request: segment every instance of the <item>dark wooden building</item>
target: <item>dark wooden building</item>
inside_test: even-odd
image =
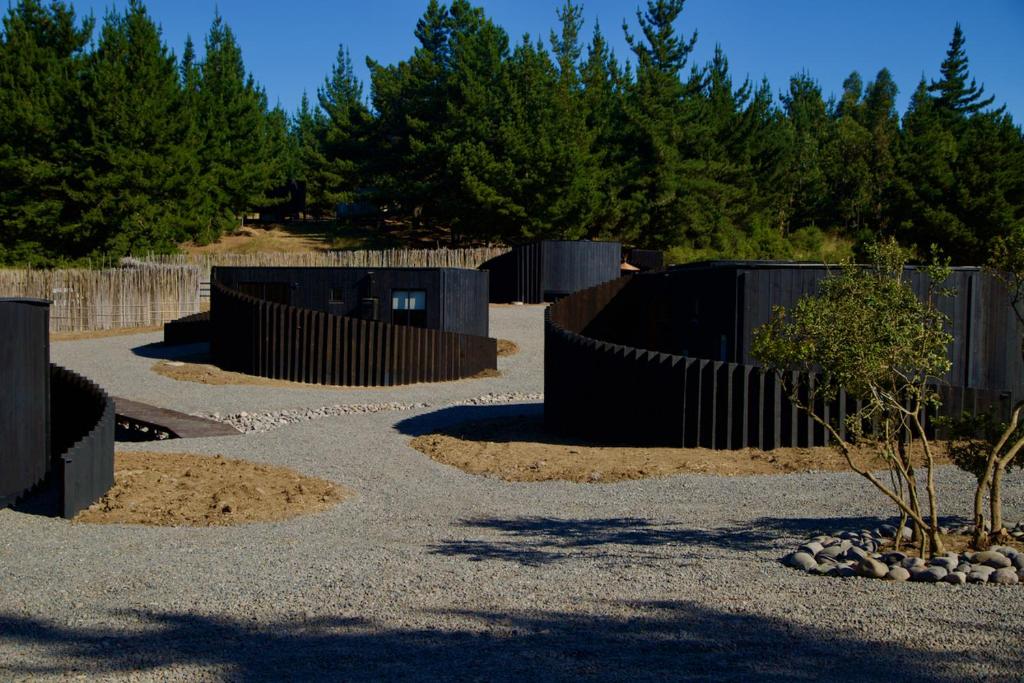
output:
[[[313,383],[364,386],[385,386],[470,378],[497,369],[496,340],[488,337],[488,276],[481,271],[441,268],[232,268],[213,268],[211,279],[210,344],[213,361],[225,369],[274,378]]]
[[[734,262],[718,261],[676,266],[662,273],[638,275],[592,323],[590,330],[604,340],[690,357],[745,364],[757,364],[750,352],[754,330],[769,320],[773,306],[791,307],[803,296],[816,293],[819,282],[830,274],[824,265],[764,261]],[[952,367],[946,379],[951,385],[990,390],[1012,390],[1016,396],[1024,396],[1024,364],[1020,352],[1021,329],[1008,302],[1007,294],[998,280],[976,267],[956,267],[943,285],[954,293],[938,299],[937,305],[950,319],[953,341],[948,352]],[[928,284],[924,274],[908,266],[907,277],[919,296],[925,296]]]
[[[708,262],[673,268],[665,272],[634,275],[579,292],[550,307],[545,326],[545,420],[553,430],[623,442],[724,448],[826,445],[828,435],[790,404],[774,375],[763,371],[749,353],[754,329],[768,320],[773,306],[792,307],[801,296],[814,293],[829,270],[823,266],[774,262]],[[937,301],[951,322],[950,371],[945,380],[943,413],[952,415],[991,408],[1006,414],[1011,403],[1024,397],[1024,363],[1019,352],[1024,332],[1009,304],[1008,294],[997,279],[979,268],[956,268],[944,284],[956,292]],[[857,407],[842,397],[827,408],[836,420]],[[914,269],[908,269],[907,278],[921,297],[927,292],[927,280]]]
[[[487,262],[480,267],[490,273],[490,301],[496,303],[520,302],[534,304],[553,301],[571,293],[615,279],[620,275],[621,245],[616,242],[545,240],[514,247],[511,251]]]
[[[488,337],[488,279],[486,273],[466,269],[444,268],[341,268],[319,267],[213,267],[210,281],[262,300],[351,318]]]
[[[81,376],[49,363],[49,301],[34,299],[0,299],[0,365],[0,506],[8,506],[38,487],[53,489],[54,514],[72,517],[105,493],[113,483],[114,433],[114,403],[101,389]]]

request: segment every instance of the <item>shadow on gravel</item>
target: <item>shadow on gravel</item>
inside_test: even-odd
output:
[[[961,680],[968,676],[1011,676],[1019,672],[1017,656],[998,653],[1014,649],[965,610],[948,629],[927,636],[897,631],[910,646],[886,641],[895,631],[882,629],[872,641],[848,635],[841,622],[825,619],[819,628],[754,614],[736,614],[687,601],[598,604],[597,608],[615,614],[576,614],[557,611],[509,612],[465,611],[411,612],[409,618],[448,626],[389,628],[361,618],[332,618],[264,623],[167,612],[120,612],[117,627],[66,626],[26,616],[0,615],[0,643],[10,655],[0,665],[5,678],[72,675],[115,677],[200,677],[237,681],[286,680],[321,681],[432,680],[545,681],[594,680],[719,680],[818,681],[824,677],[846,680],[887,680],[893,677],[922,680]],[[140,623],[126,628],[123,620]]]
[[[459,524],[464,528],[498,533],[500,538],[447,540],[432,547],[431,553],[454,557],[464,557],[472,561],[497,560],[517,563],[526,566],[537,566],[573,559],[604,557],[627,557],[638,562],[665,557],[652,555],[652,550],[661,547],[672,547],[672,556],[686,559],[688,546],[709,547],[744,551],[765,550],[789,551],[794,539],[801,540],[820,534],[831,534],[846,530],[872,529],[883,523],[895,523],[893,519],[873,517],[825,518],[783,518],[765,517],[717,529],[693,529],[677,524],[659,523],[642,518],[569,519],[545,517],[517,517],[512,519],[482,518],[464,520]],[[958,522],[958,518],[943,519],[943,524]]]
[[[484,405],[454,406],[407,418],[396,423],[395,428],[401,433],[413,437],[433,433],[442,433],[459,434],[458,426],[464,423],[503,418],[524,416],[540,423],[543,417],[543,403],[531,403],[529,404],[506,404]]]
[[[503,442],[525,442],[597,447],[608,446],[620,446],[624,444],[595,439],[585,439],[570,435],[562,435],[547,430],[544,425],[544,403],[492,405],[454,406],[411,417],[394,425],[400,433],[415,437],[425,434],[437,433],[470,440],[481,439],[476,423],[513,418],[519,418],[484,429],[488,440]]]
[[[159,342],[149,343],[131,348],[132,353],[139,357],[162,360],[188,360],[192,362],[208,362],[209,354],[209,342],[202,342],[189,344],[169,345]]]

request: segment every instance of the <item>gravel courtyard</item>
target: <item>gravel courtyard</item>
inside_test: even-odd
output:
[[[813,533],[872,527],[892,511],[863,480],[844,473],[729,478],[688,475],[612,484],[508,483],[440,465],[408,446],[410,438],[462,420],[538,413],[541,403],[514,399],[543,392],[542,307],[491,307],[491,334],[520,344],[520,354],[498,360],[502,377],[389,389],[287,388],[264,386],[216,386],[178,382],[152,372],[159,333],[53,343],[52,360],[87,375],[113,394],[187,412],[226,413],[313,409],[340,404],[393,402],[427,407],[322,417],[234,437],[146,443],[145,450],[215,454],[284,466],[349,487],[357,494],[326,512],[281,522],[214,528],[165,528],[75,524],[6,510],[0,511],[0,680],[84,678],[92,679],[365,680],[396,679],[542,680],[921,679],[1019,678],[1024,668],[1024,587],[924,585],[813,577],[782,566],[777,559]],[[946,512],[967,512],[971,478],[946,467],[937,476]],[[1007,477],[1004,505],[1010,521],[1024,517],[1024,476],[1016,471]],[[489,394],[500,396],[493,405],[464,405]]]

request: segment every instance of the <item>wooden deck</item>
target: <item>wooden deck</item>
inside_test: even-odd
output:
[[[241,433],[229,424],[194,416],[179,412],[142,403],[119,397],[114,397],[116,417],[168,432],[173,438],[196,438],[237,435]]]

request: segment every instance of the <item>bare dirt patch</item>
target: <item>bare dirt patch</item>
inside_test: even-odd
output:
[[[177,360],[162,360],[155,363],[151,369],[156,373],[174,380],[192,382],[210,385],[263,385],[300,387],[321,386],[262,377],[224,370],[212,364],[195,361]]]
[[[372,389],[380,387],[365,387],[342,385],[325,385],[262,377],[224,370],[214,365],[201,361],[209,359],[205,354],[186,360],[162,360],[155,363],[150,370],[173,380],[192,382],[210,385],[241,385],[276,386],[294,388],[314,388],[318,389],[333,388],[348,390],[367,388]],[[492,378],[501,376],[500,370],[486,369],[467,379],[479,379]]]
[[[510,340],[504,339],[497,339],[497,356],[502,357],[512,356],[518,353],[520,349],[516,343]]]
[[[497,477],[507,481],[526,482],[557,480],[580,482],[610,482],[685,474],[737,476],[849,470],[845,459],[831,448],[785,448],[768,451],[749,449],[726,451],[676,448],[611,446],[560,438],[545,431],[540,417],[503,418],[467,423],[436,433],[415,437],[411,443],[413,447],[435,460],[473,474]],[[884,462],[872,452],[865,450],[857,454],[855,460],[861,465],[884,468]],[[936,448],[941,452],[938,459],[943,464],[948,463],[944,449]]]
[[[100,330],[70,331],[58,332],[50,332],[50,341],[67,341],[91,339],[130,335],[163,331],[163,324],[158,325]]]
[[[971,535],[965,534],[952,533],[948,534],[939,534],[941,539],[945,552],[970,553],[977,551],[972,545],[973,539]],[[899,550],[913,557],[921,556],[919,547],[909,542],[904,542],[900,544]],[[1010,547],[1024,553],[1024,542],[1014,539],[1009,539],[997,544]],[[882,545],[880,552],[891,551],[896,547],[891,541]]]
[[[305,476],[286,468],[227,458],[179,453],[120,452],[115,455],[115,484],[105,496],[75,517],[74,522],[101,524],[137,524],[155,526],[223,526],[253,522],[274,521],[325,510],[353,494],[348,488],[324,480]]]

